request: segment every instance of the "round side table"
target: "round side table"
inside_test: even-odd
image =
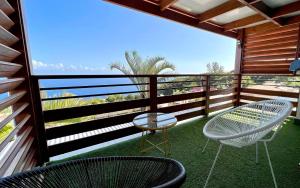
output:
[[[170,146],[168,135],[168,129],[176,125],[177,123],[177,118],[170,114],[160,113],[144,113],[134,118],[133,123],[136,127],[142,130],[142,134],[140,146],[141,148],[141,152],[145,152],[151,149],[156,149],[162,152],[167,157],[170,153],[171,155]],[[147,137],[149,131],[161,131],[162,133],[161,142],[159,143],[155,143],[151,141]],[[151,146],[149,147],[145,147],[145,143],[149,144]],[[163,148],[160,148],[162,144]]]

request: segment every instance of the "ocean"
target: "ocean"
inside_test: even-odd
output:
[[[99,79],[63,79],[41,80],[40,83],[40,88],[58,87],[79,86],[103,85],[125,84],[130,84],[132,83],[130,79],[126,78],[103,78]],[[131,91],[134,92],[138,91],[136,87],[137,86],[117,86],[113,87],[106,87],[88,88],[76,89],[54,90],[48,90],[47,92],[47,96],[50,97],[54,97],[58,95],[63,92],[66,92],[74,94],[79,96],[82,95],[101,94],[108,93],[127,92]],[[99,98],[106,98],[106,96],[102,96]]]
[[[132,83],[130,79],[126,78],[110,78],[92,79],[88,78],[90,79],[56,79],[40,80],[39,84],[41,88],[58,87],[78,86],[103,85],[124,84],[130,84]],[[137,86],[117,86],[115,87],[106,87],[92,88],[76,89],[54,90],[44,91],[46,92],[48,97],[54,97],[59,95],[64,92],[66,92],[74,94],[79,96],[80,95],[102,94],[105,93],[127,92],[131,91],[133,92],[138,91],[136,87]],[[6,98],[8,95],[8,93],[2,93],[4,94],[0,94],[0,100]],[[106,96],[102,96],[98,98],[106,98]]]

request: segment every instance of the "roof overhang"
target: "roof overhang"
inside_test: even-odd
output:
[[[283,0],[279,1],[269,0],[103,0],[105,1],[143,12],[171,20],[197,28],[223,35],[229,37],[238,39],[240,36],[240,30],[245,28],[258,29],[262,28],[266,29],[300,23],[300,0]],[[270,27],[259,27],[262,25],[267,25]]]

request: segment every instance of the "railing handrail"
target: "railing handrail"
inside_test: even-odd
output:
[[[31,75],[32,78],[41,79],[68,79],[87,78],[119,78],[138,77],[172,77],[191,76],[208,76],[206,75],[215,76],[235,76],[240,74],[208,74],[202,73],[204,74],[144,74],[132,75],[116,74],[112,74],[86,75]]]

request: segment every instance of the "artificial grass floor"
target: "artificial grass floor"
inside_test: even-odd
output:
[[[259,164],[255,164],[255,145],[239,149],[228,146],[224,146],[221,152],[215,168],[210,180],[208,187],[220,188],[231,187],[264,188],[274,187],[272,178],[263,144],[261,142],[259,149]],[[183,187],[203,187],[216,153],[219,146],[217,142],[211,141],[203,154],[201,151],[206,141],[206,139],[201,131],[207,119],[199,119],[184,123],[169,130],[169,138],[172,145],[171,153],[170,157],[180,161],[186,169],[187,177]],[[279,188],[283,187],[292,188],[300,187],[300,169],[297,164],[300,162],[300,126],[294,125],[292,120],[288,120],[275,138],[268,146],[273,167]],[[133,156],[137,155],[148,156],[164,156],[159,151],[153,150],[146,153],[140,153],[139,149],[140,138],[137,138],[111,146],[72,157],[64,160],[103,156]],[[159,136],[157,133],[155,136]]]

